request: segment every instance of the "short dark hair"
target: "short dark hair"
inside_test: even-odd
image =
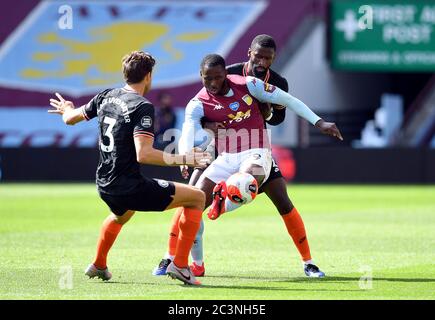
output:
[[[274,40],[271,36],[264,34],[260,34],[262,35],[258,35],[252,40],[251,44],[251,48],[252,48],[256,45],[259,45],[260,47],[271,48],[275,50],[276,52],[276,44]]]
[[[155,64],[155,59],[148,53],[141,51],[132,51],[132,52],[124,56],[122,60],[122,68],[125,81],[129,84],[140,83],[148,73],[151,72]]]
[[[219,66],[219,65],[223,67],[225,70],[226,65],[225,61],[223,57],[217,54],[207,54],[202,60],[200,65],[200,69],[203,70],[205,66],[212,67]]]

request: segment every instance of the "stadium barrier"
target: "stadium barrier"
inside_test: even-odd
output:
[[[366,149],[330,148],[298,148],[292,149],[296,172],[292,181],[299,183],[412,183],[418,184],[435,183],[435,149]],[[90,182],[94,180],[98,157],[98,150],[91,148],[0,148],[0,182],[41,182],[45,181],[56,182]],[[178,181],[182,181],[177,167],[166,168],[168,167],[143,166],[142,171],[146,176]]]

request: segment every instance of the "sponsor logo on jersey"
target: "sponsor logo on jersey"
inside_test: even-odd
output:
[[[167,188],[169,186],[169,182],[165,180],[157,179],[155,179],[159,185],[163,188]]]
[[[259,154],[253,154],[252,157],[254,160],[257,160],[261,158],[261,155]]]
[[[220,110],[224,108],[221,104],[217,104],[217,106],[216,104],[213,110]]]
[[[230,104],[229,107],[231,110],[236,111],[237,111],[240,106],[241,105],[237,102],[234,102]]]
[[[270,84],[266,83],[264,83],[264,90],[267,92],[271,93],[275,91],[276,87]]]
[[[243,96],[242,99],[248,106],[252,106],[251,105],[253,101],[252,97],[249,95],[247,94]]]
[[[246,113],[245,113],[241,111],[237,112],[237,114],[236,115],[232,114],[228,114],[228,116],[231,120],[229,121],[230,125],[233,121],[239,122],[245,119],[248,119],[251,115],[251,110],[247,110]]]
[[[141,119],[141,123],[142,127],[146,128],[150,128],[152,125],[152,120],[150,116],[145,116]]]

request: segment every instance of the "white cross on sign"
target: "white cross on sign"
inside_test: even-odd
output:
[[[354,12],[350,10],[345,11],[345,16],[344,20],[338,20],[335,25],[336,29],[344,32],[344,36],[346,41],[351,42],[355,40],[357,31],[358,32],[363,31],[359,26],[358,21],[355,16]]]

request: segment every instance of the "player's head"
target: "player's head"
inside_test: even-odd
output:
[[[228,85],[226,79],[227,74],[225,61],[223,57],[217,54],[209,54],[202,59],[200,66],[200,74],[202,81],[203,85],[209,93],[216,95],[220,95],[225,94],[228,90]]]
[[[259,78],[263,78],[273,62],[275,57],[276,49],[276,44],[273,38],[268,35],[262,34],[256,36],[252,41],[250,48],[248,49],[249,65],[248,69],[254,76]]]
[[[145,87],[144,94],[149,91],[151,87],[152,73],[153,68],[155,64],[155,59],[148,53],[141,51],[133,51],[123,57],[122,62],[122,66],[124,78],[127,84],[138,84],[144,81]]]

